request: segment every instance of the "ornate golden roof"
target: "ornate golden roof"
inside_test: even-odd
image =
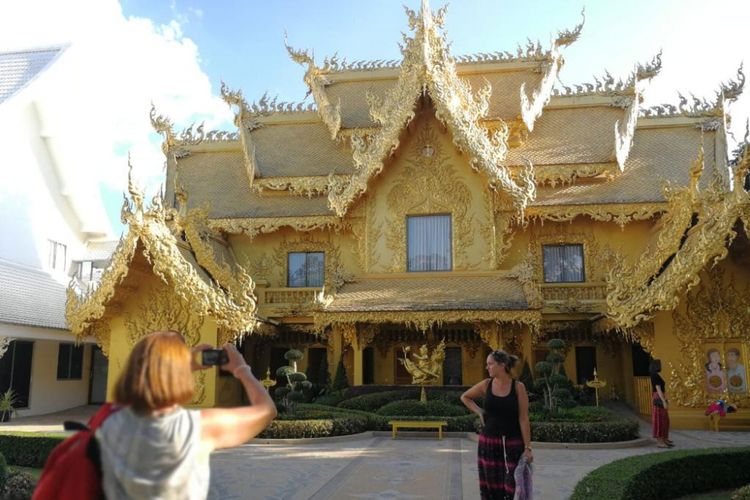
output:
[[[205,232],[205,214],[200,212],[183,217],[178,210],[164,208],[159,197],[154,198],[151,206],[146,209],[143,193],[136,189],[129,174],[129,187],[130,199],[126,198],[122,210],[122,219],[128,226],[128,232],[113,254],[111,264],[104,273],[97,288],[82,292],[73,281],[67,291],[66,316],[70,329],[79,339],[92,334],[104,345],[108,329],[98,323],[107,316],[107,309],[118,288],[128,274],[137,250],[141,251],[151,267],[152,272],[162,281],[199,317],[214,317],[220,329],[240,334],[252,331],[256,325],[256,301],[252,279],[241,267],[237,266],[226,252],[215,252],[213,244]],[[188,235],[191,247],[187,248],[175,235],[183,231]]]
[[[665,215],[648,251],[635,262],[619,262],[608,278],[609,292],[607,297],[608,315],[621,327],[631,327],[649,318],[657,311],[674,309],[683,294],[700,283],[700,272],[707,267],[715,264],[727,256],[729,244],[737,234],[738,222],[742,222],[746,234],[750,233],[750,194],[744,187],[750,167],[750,154],[746,135],[743,151],[732,166],[732,178],[728,181],[715,173],[706,189],[699,188],[704,167],[702,150],[691,170],[690,185],[685,188],[667,191],[669,210]]]

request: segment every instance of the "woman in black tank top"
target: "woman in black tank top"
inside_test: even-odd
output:
[[[530,442],[530,425],[528,415],[528,395],[523,383],[514,380],[511,376],[511,370],[518,361],[517,357],[498,350],[487,356],[487,369],[490,377],[475,385],[461,396],[462,402],[472,411],[479,415],[482,425],[478,447],[478,463],[481,499],[513,499],[516,489],[514,472],[521,457],[525,457],[527,463],[532,463],[533,457]],[[484,396],[484,409],[480,408],[474,400]]]

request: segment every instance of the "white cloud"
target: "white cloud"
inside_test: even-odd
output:
[[[149,119],[150,104],[155,103],[158,112],[171,118],[178,129],[192,122],[205,120],[207,128],[231,127],[232,112],[219,97],[212,94],[209,78],[200,67],[198,49],[192,40],[184,36],[180,22],[159,25],[148,19],[124,16],[117,0],[38,0],[10,3],[4,6],[0,24],[0,50],[34,47],[63,43],[71,43],[66,58],[74,67],[66,108],[68,112],[64,127],[85,139],[85,153],[79,155],[80,166],[90,175],[111,187],[125,189],[127,154],[131,154],[136,176],[153,190],[162,179],[164,159],[160,147],[161,140],[152,130]]]

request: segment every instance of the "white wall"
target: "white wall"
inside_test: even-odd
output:
[[[78,380],[57,380],[57,363],[59,342],[40,340],[35,340],[33,347],[29,408],[17,411],[19,416],[29,416],[49,413],[88,404],[89,379],[91,356],[91,345],[84,345],[82,379]]]

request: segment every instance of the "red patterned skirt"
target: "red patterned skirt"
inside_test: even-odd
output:
[[[668,439],[670,422],[668,412],[665,408],[652,405],[652,423],[653,437],[659,439]],[[652,399],[658,399],[659,397],[657,392],[653,392]]]
[[[512,500],[515,492],[515,485],[514,472],[517,464],[524,450],[523,438],[513,438],[493,437],[480,434],[478,448],[478,465],[481,499],[486,500]]]

